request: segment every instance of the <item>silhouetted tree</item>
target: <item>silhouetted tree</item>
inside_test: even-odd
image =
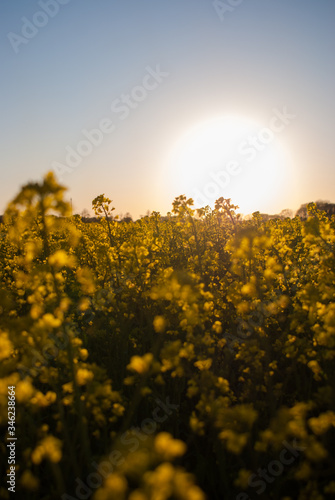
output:
[[[284,209],[279,213],[280,217],[285,219],[286,218],[292,218],[293,216],[293,211],[290,209]]]
[[[315,202],[317,209],[322,211],[326,213],[328,217],[330,217],[335,214],[335,204],[328,201],[320,200],[319,200]],[[306,220],[308,216],[308,207],[309,203],[305,203],[300,206],[296,213],[296,216],[299,216],[301,219]]]

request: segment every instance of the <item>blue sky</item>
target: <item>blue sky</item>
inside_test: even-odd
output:
[[[273,213],[285,208],[297,209],[301,203],[319,199],[335,200],[334,138],[335,38],[335,2],[328,0],[255,0],[216,2],[205,0],[136,1],[80,0],[2,0],[0,7],[1,59],[1,152],[0,214],[25,182],[40,179],[50,169],[63,170],[61,181],[68,187],[75,211],[90,210],[92,199],[103,192],[112,199],[117,213],[129,211],[135,218],[149,210],[169,211],[174,197],[183,193],[194,197],[195,166],[188,166],[187,175],[171,165],[171,154],[185,135],[196,126],[215,119],[238,116],[241,124],[239,141],[243,140],[243,120],[250,120],[260,129],[267,126],[275,109],[286,109],[296,117],[267,147],[269,168],[280,170],[282,184],[267,184],[266,178],[257,167],[263,152],[250,167],[255,169],[249,193],[237,186],[244,184],[241,173],[219,193],[242,207]],[[111,130],[94,136],[97,145],[89,145],[90,151],[75,168],[66,161],[67,151],[89,151],[81,143],[88,140],[83,131],[97,129],[102,123]],[[285,151],[284,166],[273,167],[271,163],[277,142]],[[207,175],[211,167],[204,165],[198,190],[211,180]]]

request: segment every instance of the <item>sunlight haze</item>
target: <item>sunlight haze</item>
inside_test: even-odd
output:
[[[244,214],[256,210],[274,214],[285,208],[297,209],[302,203],[319,199],[334,201],[333,188],[335,181],[333,138],[335,71],[333,62],[335,7],[334,1],[290,0],[245,0],[227,10],[221,6],[225,3],[200,0],[157,2],[151,0],[120,2],[81,0],[43,1],[3,0],[0,9],[2,77],[1,82],[2,122],[1,126],[2,172],[0,214],[22,185],[31,180],[38,180],[51,169],[67,188],[75,212],[91,211],[91,201],[102,192],[112,199],[117,213],[130,212],[135,219],[149,210],[170,211],[174,197],[183,194],[194,198],[196,207],[208,202],[212,207],[216,195],[231,198]],[[228,161],[244,161],[243,172],[231,177],[229,182],[213,185],[213,175],[217,177]],[[202,133],[180,151],[181,143],[198,128]],[[288,114],[292,119],[273,122],[274,113]],[[226,125],[212,128],[214,121]],[[258,143],[248,143],[259,134]],[[231,147],[235,140],[239,141],[234,152]],[[239,150],[244,142],[244,156]]]

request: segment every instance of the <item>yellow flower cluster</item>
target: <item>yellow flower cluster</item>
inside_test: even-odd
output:
[[[94,376],[94,373],[91,371],[85,368],[79,368],[77,371],[76,376],[76,380],[79,386],[81,386],[85,385],[93,380]]]
[[[171,460],[179,456],[183,455],[186,451],[186,446],[184,442],[180,440],[173,439],[173,438],[168,432],[162,432],[156,436],[154,443],[154,448],[155,450],[163,460]]]
[[[0,331],[0,361],[1,361],[7,358],[12,354],[13,350],[13,345],[9,339],[8,337],[8,333]]]
[[[8,431],[8,408],[15,409],[16,432],[19,439],[17,497],[48,498],[49,492],[87,495],[98,500],[113,498],[121,500],[202,500],[206,498],[238,498],[241,489],[251,488],[250,477],[262,485],[260,474],[272,475],[266,486],[268,498],[286,489],[288,477],[296,482],[299,497],[327,500],[334,494],[333,463],[335,458],[333,443],[335,420],[333,363],[335,355],[335,219],[310,206],[308,219],[263,220],[258,212],[249,221],[240,218],[230,200],[219,198],[213,208],[193,209],[193,200],[183,195],[175,199],[171,213],[163,218],[156,212],[135,222],[118,222],[113,216],[112,200],[101,194],[92,201],[97,220],[88,222],[71,215],[70,204],[64,201],[64,190],[50,172],[41,183],[28,183],[8,206],[0,230],[0,423],[4,436]],[[191,472],[198,472],[198,485]]]
[[[146,353],[143,357],[137,356],[133,356],[130,361],[129,365],[127,367],[128,369],[138,373],[143,374],[149,371],[151,364],[152,364],[153,356],[151,353]]]
[[[53,463],[57,463],[61,460],[62,454],[62,444],[60,440],[51,435],[44,438],[37,446],[33,451],[31,455],[31,459],[34,464],[41,464],[42,460],[46,459]]]

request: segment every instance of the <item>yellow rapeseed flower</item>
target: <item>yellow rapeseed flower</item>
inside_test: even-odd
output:
[[[134,371],[140,374],[142,374],[148,372],[150,368],[153,359],[153,355],[151,353],[147,353],[142,357],[135,355],[137,356],[132,356],[130,362],[127,366],[127,369]]]
[[[85,297],[81,299],[79,303],[78,308],[81,311],[85,311],[90,308],[91,304],[89,299],[86,297]]]
[[[162,487],[167,486],[169,482],[170,483],[172,482],[174,475],[175,472],[173,466],[169,463],[161,463],[156,469],[156,470],[151,473],[150,474],[149,472],[151,481],[155,487]],[[169,488],[172,493],[171,489],[172,485],[170,484]]]
[[[186,451],[186,445],[183,441],[179,440],[173,438],[172,435],[166,432],[160,432],[156,437],[154,442],[154,446],[157,453],[165,460],[171,460],[179,456],[182,456]]]
[[[222,439],[226,444],[227,450],[237,455],[241,453],[247,442],[248,435],[245,433],[237,433],[230,429],[226,429],[219,434],[220,439]]]
[[[198,369],[202,371],[207,370],[211,367],[212,363],[212,359],[208,358],[210,359],[200,360],[194,363],[194,366],[198,368]]]
[[[314,462],[318,462],[323,460],[328,456],[328,452],[321,443],[317,441],[313,438],[308,444],[305,451],[306,456],[310,461]]]
[[[132,492],[129,497],[129,500],[147,500],[147,496],[143,493],[138,490],[136,490]]]
[[[61,320],[57,318],[53,315],[50,313],[44,314],[41,320],[43,326],[45,326],[53,328],[58,328],[61,324]]]
[[[65,393],[72,393],[73,391],[73,382],[71,382],[73,381],[69,382],[65,384],[63,384],[62,388]]]
[[[37,319],[43,314],[44,310],[42,306],[43,305],[37,304],[33,304],[30,311],[30,316],[31,314],[32,319],[36,320]]]
[[[224,377],[219,377],[218,376],[217,385],[223,393],[229,392],[230,387],[229,386],[229,382],[228,380],[223,378]]]
[[[39,485],[39,479],[35,476],[34,476],[30,470],[26,469],[22,474],[22,475],[20,479],[20,483],[22,487],[30,491],[35,491],[38,489]]]
[[[88,357],[89,354],[87,349],[79,349],[79,353],[81,360],[85,361]]]
[[[314,375],[315,380],[321,380],[321,376],[320,376],[322,372],[319,364],[318,361],[314,360],[311,360],[307,365],[312,371]]]
[[[72,267],[76,266],[75,265],[75,260],[74,256],[70,256],[63,250],[57,250],[56,252],[49,257],[49,261],[50,265],[51,265],[57,269],[60,269],[65,266]]]
[[[53,463],[57,463],[61,460],[62,454],[61,448],[62,444],[61,441],[53,436],[47,436],[41,441],[33,451],[31,457],[33,463],[37,465],[41,463],[43,459],[46,459]]]
[[[242,489],[247,489],[250,477],[252,474],[252,472],[246,469],[243,468],[239,470],[239,471],[237,479],[234,482],[235,486]]]
[[[322,414],[317,417],[311,418],[307,421],[310,427],[315,434],[320,435],[324,434],[331,426],[335,427],[335,413],[331,411],[329,411]]]
[[[108,490],[110,494],[119,495],[125,493],[125,492],[127,488],[127,483],[126,479],[122,476],[118,474],[115,473],[108,476],[105,482],[105,487],[109,489]]]
[[[215,333],[219,334],[222,333],[222,323],[219,321],[214,321],[216,322],[212,325],[212,329],[216,332]]]
[[[164,317],[162,316],[156,316],[154,319],[153,324],[154,328],[157,333],[163,333],[165,330],[166,325],[166,321]]]
[[[26,380],[19,381],[16,387],[16,398],[18,402],[23,403],[29,401],[32,397],[35,391],[30,379],[24,379]]]
[[[76,374],[76,380],[79,386],[84,385],[93,380],[94,376],[93,372],[85,368],[79,368]]]
[[[242,286],[241,291],[242,294],[245,295],[249,295],[250,297],[254,297],[257,295],[257,291],[254,283],[250,283],[250,282]]]
[[[12,354],[14,347],[11,341],[9,340],[7,332],[1,332],[0,330],[0,361],[7,358]]]
[[[307,462],[303,462],[298,468],[294,474],[294,477],[298,480],[308,480],[310,477],[312,473],[311,467],[310,466]]]
[[[38,393],[37,391],[32,399],[31,397],[31,403],[39,407],[47,407],[54,403],[55,402],[57,397],[55,392],[51,391],[49,391],[45,394],[41,393],[43,392],[38,391]]]

